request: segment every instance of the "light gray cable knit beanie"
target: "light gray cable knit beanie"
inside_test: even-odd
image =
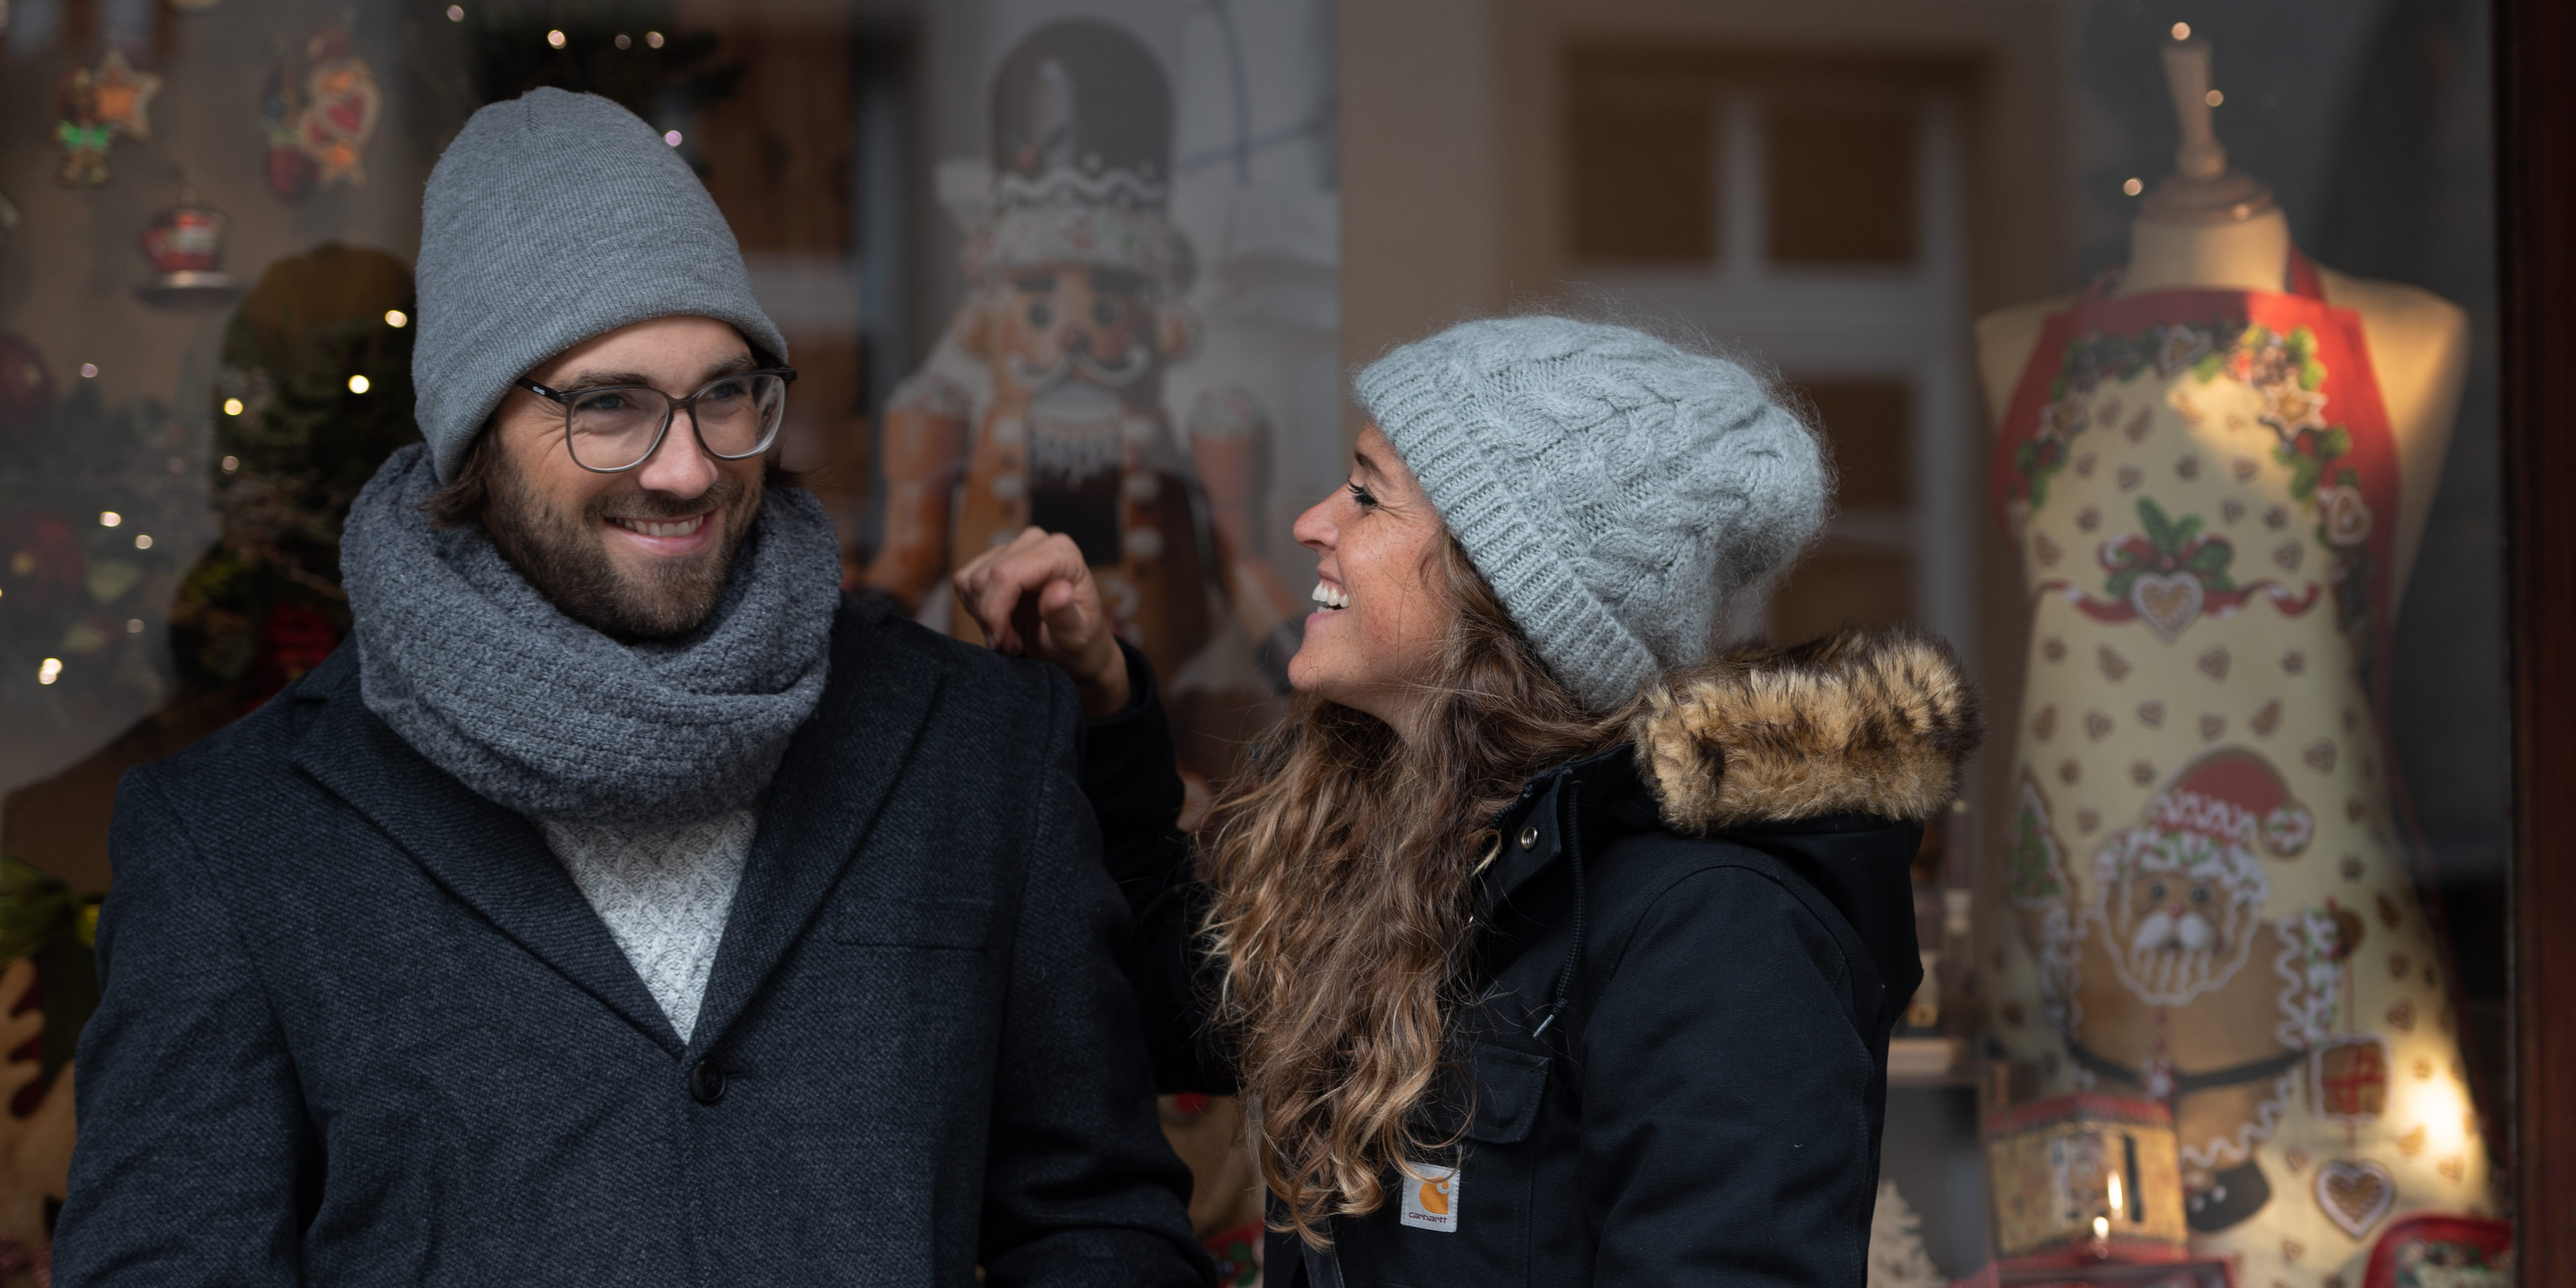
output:
[[[662,316],[695,315],[728,322],[771,360],[787,361],[787,343],[756,300],[735,237],[693,170],[647,123],[606,98],[544,87],[477,111],[434,166],[424,196],[422,239],[416,270],[419,306],[413,359],[416,419],[430,446],[438,480],[450,482],[469,445],[516,379],[581,341],[631,323]]]
[[[1787,564],[1820,529],[1830,502],[1830,475],[1821,443],[1760,377],[1731,361],[1693,353],[1635,329],[1549,316],[1466,322],[1388,353],[1358,374],[1356,395],[1417,478],[1453,534],[1546,663],[1588,708],[1605,711],[1627,700],[1663,672],[1713,655],[1724,601]]]

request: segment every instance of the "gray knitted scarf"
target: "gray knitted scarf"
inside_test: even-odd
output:
[[[826,681],[830,630],[838,602],[839,550],[830,524],[816,499],[799,490],[769,488],[714,613],[693,633],[627,646],[565,616],[503,559],[480,525],[435,529],[420,507],[436,486],[428,453],[414,445],[393,455],[356,499],[342,541],[343,578],[352,609],[365,703],[410,745],[479,794],[533,819],[668,828],[711,818],[748,803],[765,788],[792,735],[814,709]]]

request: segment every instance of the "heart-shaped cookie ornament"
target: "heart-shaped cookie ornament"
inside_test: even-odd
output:
[[[2129,599],[2135,612],[2161,640],[2170,643],[2202,613],[2207,593],[2198,577],[2188,572],[2169,574],[2142,573],[2131,583]]]
[[[2321,1209],[2336,1226],[2358,1242],[2392,1210],[2397,1195],[2393,1178],[2386,1167],[2369,1160],[2337,1160],[2320,1165],[2315,1182],[2315,1195]]]

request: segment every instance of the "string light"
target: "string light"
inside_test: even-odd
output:
[[[153,538],[148,534],[137,534],[134,540],[134,547],[139,550],[149,550],[153,544]]]
[[[80,372],[83,378],[95,378],[99,370],[95,363],[83,363],[80,368]]]
[[[2222,105],[2225,97],[2222,91],[2211,89],[2205,93],[2204,100],[2207,105],[2213,107]]]
[[[224,415],[236,417],[241,416],[245,409],[245,405],[241,399],[235,398],[227,398],[223,404]]]
[[[560,50],[566,46],[567,38],[564,32],[559,29],[554,29],[547,32],[546,41],[550,47]]]
[[[615,47],[622,51],[631,47],[631,37],[624,33],[618,33],[614,39]]]
[[[239,457],[228,455],[221,460],[221,467],[224,472],[231,473],[238,471],[240,465]]]
[[[349,376],[347,386],[351,393],[362,394],[368,392],[370,385],[368,378],[362,374]]]
[[[53,685],[61,675],[64,664],[57,658],[49,657],[42,660],[38,669],[38,684],[43,685]]]
[[[384,320],[388,326],[398,329],[405,327],[410,319],[406,313],[399,309],[387,310],[384,316]]]
[[[126,625],[126,632],[131,635],[138,635],[143,632],[145,623],[140,619],[129,619]]]
[[[99,516],[100,526],[112,528],[119,526],[122,521],[122,516],[116,511],[102,511]]]
[[[2122,192],[2129,196],[2138,196],[2143,190],[2144,185],[2141,179],[2132,176],[2122,184]]]
[[[446,10],[446,15],[451,22],[462,22],[465,15],[463,7],[459,5],[449,5]]]
[[[662,34],[657,31],[647,31],[645,38],[648,47],[655,49],[661,49],[665,42]]]
[[[663,140],[667,145],[675,148],[681,144],[683,136],[679,130],[672,130],[664,133]]]
[[[2172,38],[2177,41],[2189,40],[2191,33],[2191,26],[2185,22],[2176,22],[2171,29]]]

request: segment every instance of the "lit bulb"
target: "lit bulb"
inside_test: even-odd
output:
[[[349,376],[347,386],[351,393],[362,394],[368,392],[370,383],[367,377],[361,374]]]
[[[2110,1210],[2115,1213],[2123,1212],[2123,1198],[2121,1180],[2117,1174],[2108,1176],[2108,1197]]]
[[[2097,1240],[2107,1240],[2109,1222],[2106,1217],[2097,1216],[2092,1221],[2094,1236]]]
[[[116,511],[102,511],[99,516],[100,526],[112,528],[120,525],[123,517]]]
[[[667,145],[675,148],[681,144],[683,136],[679,130],[672,130],[664,133],[663,140]]]
[[[80,368],[80,372],[83,378],[95,378],[98,373],[98,367],[92,363],[83,363]]]
[[[463,7],[459,5],[450,5],[446,10],[446,15],[451,22],[462,22],[465,16]]]
[[[565,47],[567,40],[564,32],[558,29],[547,32],[546,40],[550,47],[560,50]]]
[[[2126,180],[2122,185],[2122,190],[2124,194],[2135,197],[2143,191],[2143,183],[2141,179],[2133,177]]]
[[[664,37],[658,31],[648,31],[645,38],[648,46],[656,50],[664,46]]]
[[[631,37],[624,33],[618,33],[614,39],[615,47],[622,51],[631,47]]]
[[[56,682],[63,669],[63,663],[57,658],[48,657],[42,660],[38,669],[38,681],[40,685],[50,685]]]
[[[384,315],[384,320],[388,326],[398,329],[405,327],[410,319],[407,314],[398,309],[387,311]]]
[[[2215,107],[2223,104],[2224,100],[2223,92],[2212,88],[2204,94],[2204,101],[2208,106]]]
[[[148,534],[137,534],[134,540],[134,547],[139,550],[149,550],[153,544],[153,538]]]
[[[2187,22],[2176,22],[2171,29],[2172,38],[2177,41],[2188,40],[2191,34],[2191,28]]]
[[[222,404],[224,415],[237,417],[243,414],[245,410],[245,405],[243,401],[237,398],[229,398]]]
[[[221,460],[221,467],[223,471],[228,473],[237,472],[240,466],[239,457],[228,455]]]

